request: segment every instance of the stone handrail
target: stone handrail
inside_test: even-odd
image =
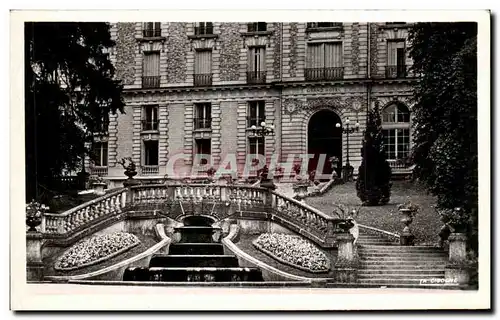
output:
[[[335,218],[332,217],[304,203],[279,193],[271,191],[274,213],[278,216],[290,221],[294,222],[306,231],[311,233],[320,239],[321,239],[324,244],[332,244],[334,237],[334,228]]]
[[[60,214],[46,213],[42,216],[41,232],[47,234],[69,234],[97,219],[121,213],[126,204],[127,189],[123,188],[114,191],[101,197],[91,200],[67,211]]]

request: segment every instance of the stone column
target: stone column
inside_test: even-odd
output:
[[[449,262],[445,269],[445,276],[447,283],[469,284],[470,278],[470,267],[467,262],[467,257],[466,246],[467,236],[463,233],[451,233],[448,239],[449,243]]]
[[[354,237],[349,233],[338,233],[336,239],[338,244],[338,248],[337,257],[334,268],[334,277],[336,282],[347,283],[353,283],[357,281],[357,271],[355,267],[354,241]]]
[[[37,232],[32,232],[28,231],[26,237],[26,251],[27,263],[26,267],[27,275],[27,281],[43,281],[43,271],[44,267],[43,265],[41,251],[42,247],[43,237],[41,233]]]

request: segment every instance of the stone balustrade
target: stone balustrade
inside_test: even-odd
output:
[[[154,184],[150,185],[139,185],[117,190],[111,193],[81,205],[61,214],[44,214],[42,221],[42,233],[56,235],[67,235],[86,226],[90,225],[98,219],[120,213],[126,210],[162,210],[174,218],[173,205],[182,207],[183,212],[191,207],[195,211],[196,204],[207,203],[214,203],[214,207],[210,207],[208,211],[212,214],[214,210],[222,210],[219,206],[224,205],[225,211],[232,212],[226,208],[232,205],[233,210],[252,212],[269,212],[273,207],[273,214],[295,225],[309,235],[311,239],[323,245],[330,245],[334,243],[334,219],[318,210],[294,199],[264,188],[249,186],[226,185],[189,184],[179,185]]]
[[[69,234],[81,228],[102,217],[115,215],[121,213],[126,204],[127,190],[123,188],[87,202],[69,210],[61,214],[45,213],[42,217],[41,232],[47,234]]]
[[[325,214],[322,212],[306,204],[281,194],[272,191],[272,204],[275,214],[280,217],[293,222],[305,230],[311,233],[322,240],[323,244],[329,246],[333,244],[334,240],[334,218]]]

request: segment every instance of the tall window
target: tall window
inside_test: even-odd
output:
[[[265,47],[250,47],[248,53],[248,60],[247,83],[261,83],[265,82],[266,74],[265,69],[266,71],[265,64]]]
[[[147,166],[158,166],[158,151],[159,153],[158,146],[158,141],[156,140],[148,140],[144,141],[144,165]]]
[[[160,22],[147,22],[143,24],[143,36],[146,37],[160,37],[161,35],[161,26]]]
[[[252,23],[248,23],[248,32],[256,32],[267,31],[267,23],[265,22],[254,22]]]
[[[405,48],[405,40],[398,40],[396,41],[387,41],[387,58],[386,77],[391,78],[402,77],[406,77]]]
[[[408,157],[410,149],[410,113],[406,106],[399,104],[391,104],[382,111],[382,126],[384,137],[384,146],[388,160],[401,160]]]
[[[311,22],[307,23],[307,28],[310,29],[317,29],[326,28],[341,27],[342,25],[342,23],[330,22]]]
[[[251,154],[256,155],[260,154],[261,155],[265,155],[264,148],[264,138],[262,137],[249,137],[249,144],[248,153]]]
[[[199,155],[203,155],[207,156],[211,155],[211,140],[209,139],[196,139],[196,153]],[[202,158],[199,165],[203,165],[208,163],[207,159]]]
[[[195,35],[209,35],[213,34],[213,23],[211,22],[197,22],[195,28]]]
[[[212,84],[212,50],[198,50],[195,54],[195,65],[194,80],[194,84],[198,86],[204,86]]]
[[[254,125],[257,127],[261,126],[261,122],[265,121],[265,101],[250,101],[248,105],[248,127],[250,127]]]
[[[158,106],[144,106],[143,111],[142,129],[145,131],[154,130],[158,130]]]
[[[211,128],[211,104],[209,103],[203,103],[199,104],[195,104],[195,117],[194,121],[195,129],[206,129]]]
[[[156,51],[150,52],[145,52],[143,62],[143,71],[142,84],[143,88],[158,88],[160,85],[160,53]]]
[[[305,75],[307,80],[323,80],[338,79],[343,77],[343,65],[342,42],[329,42],[327,43],[309,43],[308,45],[306,73]]]
[[[95,166],[100,167],[107,166],[108,164],[108,142],[96,142],[95,144],[94,142],[93,153],[93,159]]]

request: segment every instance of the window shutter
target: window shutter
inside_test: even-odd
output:
[[[205,50],[201,51],[197,51],[196,54],[195,70],[195,74],[210,74],[211,72],[212,56],[212,52],[208,50]]]
[[[325,60],[324,65],[326,68],[337,67],[342,67],[342,45],[339,41],[338,43],[325,43],[324,47],[325,49]]]
[[[148,53],[144,55],[144,65],[143,70],[144,76],[159,76],[159,67],[160,65],[159,54],[158,52],[154,52],[152,53]]]

